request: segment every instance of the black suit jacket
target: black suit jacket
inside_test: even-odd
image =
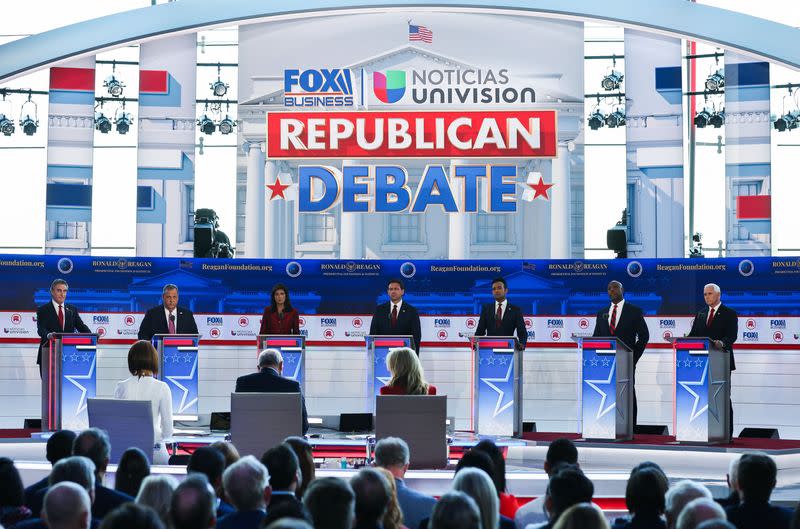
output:
[[[746,503],[741,503],[738,505],[726,508],[726,513],[728,520],[738,529],[790,529],[793,513],[791,509],[772,505],[768,503],[753,505]]]
[[[369,333],[371,335],[408,335],[413,337],[415,351],[419,354],[421,335],[421,328],[419,315],[416,309],[404,300],[403,301],[397,319],[396,327],[391,327],[391,301],[377,306],[373,315]]]
[[[701,310],[696,316],[693,322],[692,327],[688,336],[693,337],[706,337],[723,342],[723,350],[730,354],[730,365],[731,371],[736,370],[733,349],[733,343],[738,339],[738,314],[732,309],[721,303],[718,309],[711,324],[710,329],[706,324],[710,310],[708,306]]]
[[[307,414],[304,397],[298,382],[284,377],[278,374],[276,370],[269,368],[264,368],[259,372],[246,375],[239,377],[236,382],[235,392],[293,393],[301,393],[302,423],[302,433],[305,434],[308,430],[308,423]]]
[[[496,301],[485,305],[482,308],[475,334],[475,336],[514,336],[516,330],[516,336],[523,350],[526,346],[527,342],[527,332],[521,308],[507,302],[500,327],[496,327]]]
[[[169,329],[164,304],[152,308],[147,311],[144,318],[141,323],[138,334],[139,340],[146,340],[150,341],[155,334],[169,334]],[[184,307],[178,306],[176,309],[177,313],[176,322],[176,334],[197,334],[198,330],[193,313]]]
[[[598,337],[602,337],[615,336],[623,342],[633,350],[635,364],[640,359],[649,341],[649,331],[644,318],[643,311],[638,307],[625,301],[618,318],[614,334],[612,334],[610,328],[608,320],[609,316],[609,312],[608,308],[598,311],[593,336]]]
[[[63,303],[64,313],[64,329],[60,327],[56,310],[51,301],[47,303],[37,308],[37,332],[40,338],[40,344],[37,356],[37,364],[41,364],[42,355],[42,351],[48,347],[49,342],[47,335],[51,333],[72,333],[77,332],[88,333],[92,332],[88,327],[81,319],[77,309],[74,305]]]

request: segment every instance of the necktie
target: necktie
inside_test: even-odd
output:
[[[613,304],[613,308],[609,325],[610,329],[612,335],[615,334],[616,325],[617,321],[617,304]]]
[[[169,327],[169,334],[176,334],[175,323],[175,318],[174,314],[171,313],[169,317],[169,321],[168,325]]]
[[[707,328],[711,328],[710,327],[714,318],[715,313],[714,308],[711,308],[709,312],[709,314],[707,322]]]
[[[502,316],[502,303],[498,303],[496,313],[496,327],[500,327],[501,326]]]
[[[393,306],[391,314],[391,327],[396,327],[398,313],[396,304],[393,304]]]
[[[62,309],[62,305],[58,305],[58,317],[59,325],[62,331],[63,331],[65,327],[64,328],[65,323],[64,314]]]

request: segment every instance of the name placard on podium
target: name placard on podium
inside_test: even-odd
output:
[[[380,388],[387,384],[392,377],[386,366],[386,357],[391,349],[403,347],[413,348],[413,337],[409,336],[378,336],[370,335],[365,337],[367,368],[367,394],[372,403],[372,408],[374,412],[375,396],[380,394]]]
[[[517,349],[517,339],[512,337],[489,336],[491,337],[475,337],[472,343],[474,367],[473,420],[473,430],[477,435],[511,436],[520,434],[522,430],[522,351]]]
[[[81,333],[69,334],[56,333],[50,339],[48,355],[44,360],[42,383],[42,428],[52,431],[62,429],[82,430],[88,428],[87,399],[96,397],[97,334],[85,334]]]
[[[282,375],[290,379],[295,380],[300,383],[301,388],[305,389],[305,337],[301,335],[259,335],[257,338],[257,353],[260,354],[265,349],[276,349],[281,352],[284,364]]]
[[[173,420],[197,420],[199,411],[198,392],[199,334],[157,334],[151,339],[159,354],[159,371],[158,378],[168,384],[172,396],[173,412]]]

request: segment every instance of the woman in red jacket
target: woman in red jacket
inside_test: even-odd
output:
[[[262,318],[259,334],[280,335],[300,334],[299,325],[299,313],[291,305],[287,288],[282,284],[279,283],[274,286],[271,292],[271,303],[269,307],[265,308]]]
[[[404,347],[391,350],[386,358],[386,364],[391,376],[388,386],[380,387],[380,395],[436,395],[436,387],[427,383],[424,378],[424,373],[420,362],[414,350]]]

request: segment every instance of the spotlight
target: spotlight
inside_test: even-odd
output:
[[[725,121],[725,114],[723,109],[722,111],[716,112],[710,117],[709,123],[715,128],[721,128]]]
[[[14,123],[4,114],[0,114],[0,133],[6,136],[10,136],[14,133],[15,129]]]
[[[31,136],[37,131],[38,125],[38,120],[34,120],[30,115],[26,115],[26,116],[20,120],[19,124],[25,134]]]
[[[588,123],[589,127],[593,130],[597,130],[605,125],[605,118],[599,110],[595,110],[588,119]]]
[[[226,135],[232,133],[236,123],[230,117],[226,115],[224,119],[220,121],[218,126],[221,134]]]
[[[222,97],[226,95],[229,85],[224,83],[219,77],[215,82],[210,83],[210,87],[214,96],[218,97]]]
[[[120,134],[125,134],[129,131],[133,121],[132,113],[123,112],[114,122],[116,126],[116,131]]]
[[[773,124],[775,129],[780,132],[796,129],[798,126],[800,118],[800,110],[796,110],[783,115],[776,119]]]
[[[95,128],[101,132],[101,133],[106,134],[110,132],[112,128],[112,123],[110,119],[101,112],[98,112],[95,117]]]
[[[620,71],[613,70],[603,78],[601,82],[601,85],[604,90],[609,91],[619,89],[624,76]]]
[[[208,116],[204,114],[197,122],[198,125],[203,133],[209,135],[213,134],[216,128],[215,123]]]
[[[626,118],[625,113],[619,109],[606,116],[605,120],[605,124],[610,128],[615,128],[626,124]]]
[[[721,68],[708,77],[705,82],[705,87],[707,91],[712,92],[717,92],[724,88],[725,84],[724,72]]]
[[[710,123],[711,119],[711,113],[706,109],[701,110],[694,118],[694,125],[699,128],[704,128]]]
[[[113,97],[120,97],[122,96],[125,85],[113,75],[111,75],[104,80],[103,86],[106,87],[109,93]]]

